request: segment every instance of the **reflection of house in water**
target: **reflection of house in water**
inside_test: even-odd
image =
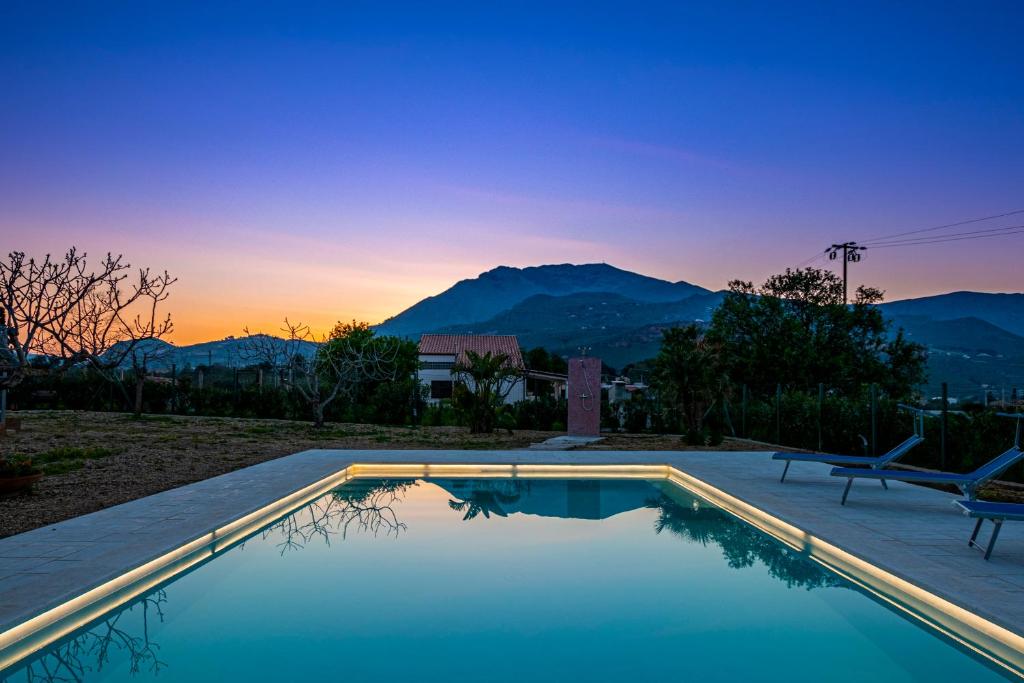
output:
[[[466,506],[452,505],[454,509],[467,510],[467,517],[476,516],[469,513],[474,505],[480,508],[478,512],[503,516],[514,513],[551,517],[599,520],[635,509],[647,507],[660,496],[660,491],[647,481],[639,480],[555,480],[537,479],[487,480],[433,479],[431,483],[443,488]]]

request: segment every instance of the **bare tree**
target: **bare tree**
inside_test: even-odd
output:
[[[365,324],[338,325],[330,336],[315,337],[308,325],[290,322],[286,317],[282,328],[283,338],[251,332],[246,327],[242,347],[242,356],[249,362],[265,365],[278,374],[282,384],[295,391],[309,407],[315,427],[323,427],[326,408],[339,397],[353,399],[360,386],[368,382],[397,380],[400,369],[399,359],[402,352],[401,340],[393,337],[375,337]]]
[[[166,360],[171,356],[173,350],[172,346],[159,343],[139,343],[134,346],[128,361],[134,382],[133,414],[137,417],[141,416],[143,405],[145,383],[150,370],[153,366]]]
[[[0,261],[0,323],[3,327],[3,362],[6,367],[0,386],[9,387],[18,384],[24,377],[30,366],[33,356],[41,356],[54,346],[52,339],[53,330],[62,328],[65,322],[99,284],[121,272],[126,266],[121,264],[121,260],[108,254],[96,270],[89,271],[85,256],[72,248],[61,258],[54,258],[47,254],[41,262],[26,256],[25,252],[10,252],[6,261]]]
[[[408,526],[398,518],[396,507],[412,483],[393,480],[382,480],[366,488],[351,483],[315,501],[308,506],[290,515],[263,531],[262,538],[268,540],[277,535],[281,540],[277,544],[280,554],[302,549],[314,539],[319,539],[329,546],[333,535],[340,534],[343,541],[350,531],[397,537]]]
[[[136,278],[129,276],[131,266],[120,256],[106,255],[94,270],[89,269],[86,254],[71,248],[61,260],[48,255],[40,262],[21,252],[12,252],[0,266],[0,323],[7,331],[1,362],[7,366],[6,379],[0,374],[0,386],[12,386],[20,382],[35,360],[48,368],[91,367],[101,371],[110,371],[138,358],[140,345],[149,344],[168,335],[173,328],[170,316],[160,310],[176,280],[166,272],[154,274],[148,269],[138,269]]]
[[[114,613],[104,620],[70,640],[51,649],[32,661],[22,670],[27,683],[38,681],[48,683],[71,681],[82,681],[110,666],[113,660],[127,660],[129,672],[134,676],[144,669],[155,676],[168,665],[158,657],[159,645],[152,640],[149,629],[150,621],[154,616],[162,623],[164,619],[163,606],[167,599],[165,591],[161,589]],[[142,607],[136,619],[141,623],[121,623],[135,612],[136,607]]]
[[[89,293],[54,326],[48,332],[46,349],[49,355],[61,358],[65,364],[87,364],[99,370],[112,370],[133,362],[133,357],[143,360],[144,355],[151,363],[156,357],[155,348],[165,346],[154,342],[161,340],[174,330],[170,314],[161,311],[161,306],[169,296],[171,286],[177,281],[166,272],[153,275],[148,267],[138,269],[137,276],[129,280],[126,264],[123,269],[109,276],[94,286]]]

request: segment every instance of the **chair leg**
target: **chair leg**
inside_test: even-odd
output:
[[[883,488],[883,489],[888,490],[888,488],[887,483],[885,479],[880,479],[881,484]]]
[[[968,542],[968,546],[972,547],[976,545],[976,540],[978,536],[984,520],[983,518],[979,518],[976,524],[972,534]]]
[[[992,532],[984,557],[987,561],[990,557],[1000,530],[1002,525],[1003,520],[993,520],[995,526]]]
[[[845,488],[842,496],[841,505],[845,505],[849,493],[853,482],[853,478],[849,477]]]
[[[792,462],[787,460],[786,463],[780,482],[784,483],[786,476],[787,473],[791,463]]]

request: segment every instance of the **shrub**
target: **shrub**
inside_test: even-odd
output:
[[[15,454],[5,457],[0,457],[0,478],[13,478],[33,475],[39,473],[40,469],[34,465],[32,459],[27,456],[19,454]]]

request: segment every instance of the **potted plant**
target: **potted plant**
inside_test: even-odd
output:
[[[33,464],[30,457],[17,454],[7,456],[0,456],[0,493],[8,493],[28,488],[42,477],[42,471]]]

